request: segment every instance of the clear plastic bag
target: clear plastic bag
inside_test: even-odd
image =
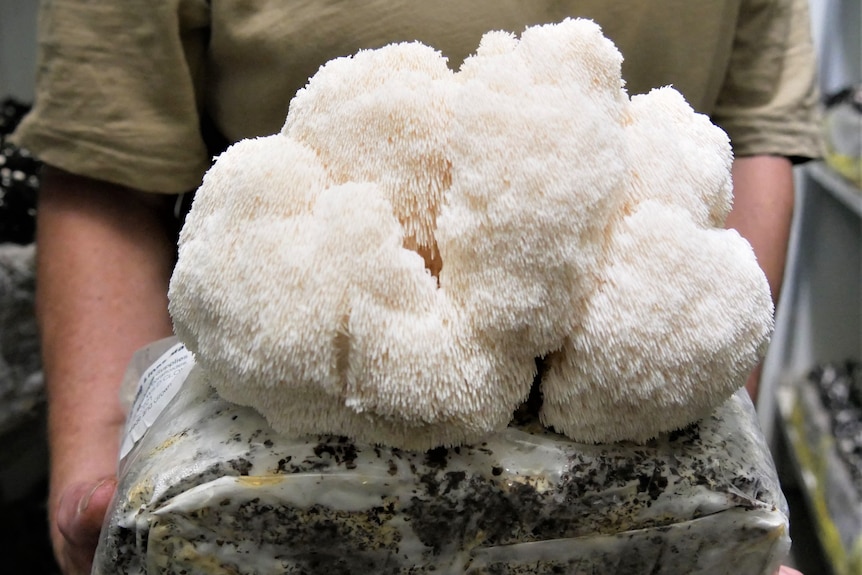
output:
[[[223,401],[207,384],[205,375],[188,356],[186,363],[164,370],[167,375],[136,396],[171,396],[171,392],[154,392],[152,386],[170,387],[175,393],[125,452],[120,467],[120,483],[97,550],[93,573],[335,574],[514,574],[518,573],[663,574],[773,574],[789,549],[787,508],[749,396],[741,391],[710,417],[690,427],[644,444],[584,445],[547,431],[526,413],[517,416],[510,427],[478,445],[413,453],[326,436],[291,438],[276,435],[256,411]]]

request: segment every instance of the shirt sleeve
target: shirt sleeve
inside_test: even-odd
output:
[[[816,158],[822,156],[822,143],[819,102],[816,80],[816,62],[811,36],[807,0],[749,0],[743,1],[727,75],[711,118],[729,134],[736,156],[778,155],[797,160]]]
[[[74,173],[146,191],[180,193],[197,187],[210,162],[201,134],[198,90],[207,29],[208,3],[204,0],[124,0],[93,2],[74,0],[43,0],[39,16],[37,82],[33,108],[12,136],[16,143],[34,153],[41,161]]]

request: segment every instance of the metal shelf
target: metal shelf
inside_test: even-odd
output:
[[[775,395],[782,382],[801,379],[815,364],[862,357],[862,235],[862,194],[850,183],[821,162],[811,162],[796,168],[797,200],[783,290],[776,316],[776,326],[763,369],[758,410],[767,439],[772,443],[775,420]]]
[[[818,182],[823,189],[831,193],[840,202],[862,219],[862,191],[851,182],[836,172],[825,163],[821,161],[819,162],[813,162],[806,168],[811,177]]]

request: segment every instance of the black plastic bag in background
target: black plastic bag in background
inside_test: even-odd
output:
[[[35,238],[36,197],[40,182],[39,175],[41,163],[26,150],[18,147],[7,141],[6,137],[11,133],[29,110],[29,106],[8,97],[0,103],[0,243],[30,244]]]

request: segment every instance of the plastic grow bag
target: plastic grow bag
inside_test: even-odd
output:
[[[128,388],[138,387],[120,465],[120,483],[97,550],[93,574],[156,574],[208,573],[219,574],[522,574],[773,574],[789,549],[787,510],[772,461],[748,396],[742,390],[704,421],[644,444],[585,445],[547,431],[528,412],[518,414],[508,428],[477,445],[415,453],[327,436],[293,438],[276,435],[256,411],[223,401],[206,382],[206,376],[183,346],[167,341],[140,352],[130,368]]]

